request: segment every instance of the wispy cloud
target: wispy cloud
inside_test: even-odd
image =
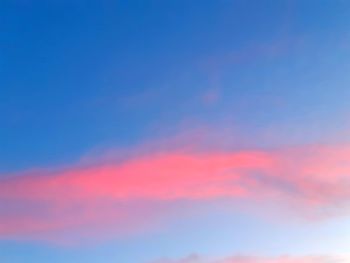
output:
[[[160,259],[151,263],[345,263],[350,262],[350,258],[343,256],[290,256],[268,257],[244,256],[235,256],[222,259],[207,259],[203,257],[194,254],[189,256],[182,259],[175,260],[165,259]]]
[[[192,202],[205,202],[224,198],[229,199],[263,200],[273,204],[278,203],[283,206],[296,205],[295,213],[303,213],[305,207],[310,215],[327,217],[346,213],[350,197],[350,146],[319,146],[316,145],[274,150],[216,151],[190,151],[170,150],[163,152],[155,152],[133,157],[114,163],[97,164],[90,166],[68,168],[60,171],[33,173],[23,176],[11,176],[0,181],[0,237],[7,238],[20,237],[45,238],[53,233],[77,233],[83,235],[96,232],[108,232],[113,228],[120,232],[136,232],[142,230],[145,225],[154,223],[156,216],[161,209],[164,214],[167,207],[178,201]]]

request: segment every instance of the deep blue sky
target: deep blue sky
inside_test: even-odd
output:
[[[234,84],[226,84],[227,93],[231,98],[226,104],[237,104],[237,100],[248,100],[255,94],[296,94],[296,100],[303,101],[293,89],[299,89],[297,81],[287,84],[292,87],[275,87],[285,84],[281,78],[296,76],[303,81],[300,71],[308,72],[313,85],[320,80],[310,68],[310,60],[320,60],[311,63],[322,64],[321,52],[327,52],[339,42],[346,40],[349,23],[347,16],[349,5],[346,1],[280,1],[163,1],[1,1],[0,7],[1,31],[1,76],[0,80],[1,92],[1,126],[0,171],[7,171],[76,161],[79,157],[97,145],[126,145],[137,143],[154,132],[154,127],[168,126],[174,130],[177,122],[187,117],[199,118],[204,111],[207,120],[218,115],[213,109],[204,109],[195,98],[204,90],[211,88],[213,75],[226,72],[226,83],[234,79]],[[265,45],[282,45],[282,53],[271,59],[259,50]],[[239,66],[229,60],[222,67],[220,61],[234,53],[246,53]],[[250,110],[239,113],[242,119],[253,118],[258,119]],[[340,56],[334,61],[327,62],[325,70],[342,60]],[[303,87],[306,97],[318,96],[306,90],[313,87]],[[299,48],[301,41],[306,41],[305,47]]]
[[[204,129],[215,139],[214,143],[246,148],[262,148],[329,143],[349,142],[350,60],[350,1],[342,0],[146,0],[133,1],[91,0],[0,0],[0,178],[40,168],[57,168],[74,166],[87,156],[123,149],[131,149],[161,139]],[[116,238],[87,246],[64,247],[35,241],[0,241],[0,262],[44,262],[53,257],[52,262],[96,262],[139,263],[165,256],[180,258],[194,252],[215,255],[240,252],[273,254],[286,253],[318,253],[327,247],[327,238],[332,237],[335,242],[329,246],[330,253],[345,251],[344,243],[335,238],[350,222],[337,221],[324,225],[279,224],[235,211],[227,214],[221,211],[207,214],[203,218],[175,223],[165,230],[125,239]],[[259,234],[256,244],[248,237],[241,239],[247,229]],[[6,208],[1,208],[5,201],[0,197],[0,217]],[[221,242],[211,247],[212,235]],[[194,238],[183,238],[186,233]],[[222,222],[216,227],[212,222]],[[267,235],[272,237],[264,243]]]

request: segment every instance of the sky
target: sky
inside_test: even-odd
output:
[[[1,0],[0,5],[0,263],[43,262],[66,263],[350,263],[350,37],[350,2],[341,0],[142,0]]]

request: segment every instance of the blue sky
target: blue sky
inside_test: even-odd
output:
[[[350,161],[349,131],[350,67],[350,2],[338,0],[303,1],[281,0],[205,0],[81,1],[5,0],[0,3],[0,168],[0,226],[0,262],[98,262],[147,263],[162,258],[181,259],[192,253],[223,258],[238,254],[278,256],[282,254],[299,255],[323,254],[330,255],[347,253],[345,243],[350,241],[346,236],[339,236],[350,224],[347,215],[350,192],[345,188],[350,179],[347,168]],[[227,156],[235,161],[229,164],[235,175],[212,190],[213,178],[217,176],[206,171],[225,169],[216,162],[216,156]],[[103,214],[103,220],[94,218],[93,224],[98,230],[91,234],[84,214],[71,214],[72,209],[66,204],[65,194],[89,215]],[[117,230],[108,224],[119,212],[126,213],[128,218]],[[150,227],[135,227],[138,216],[139,206]],[[66,221],[73,220],[79,234],[89,240],[88,244],[75,240],[77,235]],[[168,159],[178,162],[178,150],[185,159],[178,164],[168,167]],[[53,237],[60,230],[64,233],[64,245]],[[188,156],[204,163],[198,167],[189,160]],[[132,228],[131,234],[120,233],[119,228]],[[49,226],[43,233],[34,222]],[[188,185],[193,188],[194,196],[182,189]],[[235,193],[226,190],[232,183],[235,187]],[[239,190],[249,197],[242,202]],[[54,200],[60,200],[64,203],[58,209]],[[279,163],[278,168],[270,166],[270,161]],[[101,193],[113,200],[101,200]],[[258,209],[260,200],[267,210]],[[55,207],[56,211],[47,210],[46,205]],[[197,181],[197,173],[206,174]],[[110,177],[116,188],[110,189]],[[120,178],[124,172],[129,181]],[[161,181],[169,173],[172,178]],[[106,223],[110,229],[100,229]],[[91,207],[91,202],[102,208]],[[51,189],[53,181],[59,184]],[[143,166],[144,155],[148,164]],[[160,179],[159,188],[153,189]],[[115,234],[105,237],[108,231]]]

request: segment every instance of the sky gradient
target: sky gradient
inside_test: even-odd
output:
[[[350,2],[341,0],[203,0],[199,1],[177,0],[93,1],[71,0],[5,0],[0,2],[0,262],[107,263],[350,263],[350,74]]]

